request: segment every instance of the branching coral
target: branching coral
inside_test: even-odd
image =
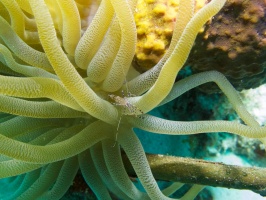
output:
[[[179,15],[171,44],[166,54],[155,67],[143,74],[132,77],[131,64],[134,55],[136,43],[136,29],[133,16],[136,0],[127,1],[115,0],[102,0],[90,25],[83,33],[82,26],[83,16],[88,16],[82,13],[88,4],[86,0],[75,1],[71,0],[0,0],[0,7],[0,71],[0,112],[0,157],[1,199],[60,199],[72,183],[73,179],[79,168],[88,185],[92,188],[99,199],[110,199],[109,190],[124,199],[169,199],[168,195],[181,186],[176,184],[166,190],[160,190],[151,172],[141,144],[133,131],[134,126],[151,132],[176,135],[223,131],[259,139],[263,142],[266,135],[266,127],[261,127],[245,109],[237,93],[223,75],[217,72],[208,72],[195,75],[176,83],[175,78],[187,58],[197,34],[206,21],[220,10],[226,0],[213,0],[193,16],[194,0],[180,0]],[[215,81],[229,99],[245,124],[239,124],[235,122],[216,121],[178,122],[161,119],[145,113],[175,98],[194,87],[209,81]],[[124,150],[146,192],[140,192],[129,179],[121,159],[120,145]],[[192,199],[204,187],[196,185],[181,198]],[[120,96],[124,90],[127,96]]]

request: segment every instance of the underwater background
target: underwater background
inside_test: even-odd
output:
[[[225,75],[232,84],[238,91],[248,111],[254,116],[261,126],[265,126],[266,120],[266,60],[266,0],[228,0],[222,10],[208,21],[202,29],[196,39],[188,59],[176,78],[176,82],[191,75],[212,70],[218,71]],[[160,154],[201,159],[210,161],[221,162],[232,165],[266,167],[265,147],[259,140],[246,138],[234,134],[224,133],[204,133],[193,135],[171,136],[146,132],[135,127],[134,129],[146,153]],[[129,65],[136,74],[145,72],[157,64],[167,51],[171,41],[176,19],[176,12],[179,5],[179,0],[138,0],[134,15],[137,41],[135,54],[132,54],[133,60],[129,60]],[[208,83],[189,91],[172,101],[149,112],[149,114],[168,120],[181,121],[212,120],[221,120],[242,122],[225,96],[214,83]],[[127,83],[131,78],[124,73],[125,79],[121,87],[113,93],[109,91],[100,91],[101,83],[92,81],[85,78],[92,78],[86,72],[86,65],[83,69],[78,67],[75,58],[74,49],[67,50],[67,44],[63,44],[63,36],[61,22],[55,20],[56,27],[52,31],[56,33],[54,39],[60,41],[57,45],[62,51],[64,57],[73,68],[80,80],[84,82],[86,87],[93,89],[98,99],[106,101],[111,108],[116,111],[118,102],[127,108],[117,109],[122,113],[116,128],[118,133],[120,120],[128,115],[134,119],[138,119],[137,113],[141,115],[142,111],[127,101],[127,96],[119,95],[122,87],[127,87]],[[208,185],[195,199],[218,200],[222,199],[255,200],[265,199],[260,195],[251,191],[209,187]],[[62,199],[97,199],[93,193],[86,184],[79,170],[71,187]],[[89,25],[89,18],[93,16],[100,4],[97,0],[91,9],[93,14],[89,14],[87,1],[81,0],[72,2],[75,7],[80,6],[76,13],[83,14],[82,25],[77,41]],[[0,45],[8,52],[16,58],[16,62],[34,68],[20,57],[15,57],[21,52],[11,48],[15,45],[6,45],[9,38],[5,32],[0,30]],[[8,11],[8,1],[0,1],[0,8],[1,25],[5,25],[7,31],[13,32]],[[0,72],[1,76],[7,79],[14,77],[24,79],[23,75],[6,68],[8,62],[5,55],[0,53],[0,66],[4,73]],[[34,16],[24,10],[27,6],[22,4],[18,6],[24,16],[34,20],[26,22],[33,26],[38,41],[39,38]],[[60,121],[65,127],[70,128],[65,124],[78,123],[84,125],[86,120],[85,113],[80,114],[80,118],[71,122],[62,120]],[[196,13],[211,0],[196,0],[193,12]],[[49,9],[48,14],[57,19],[58,15],[55,11],[53,1],[47,1]],[[175,193],[170,197],[180,198],[191,186],[185,185],[182,190]],[[38,43],[30,46],[45,54],[42,44]],[[51,69],[50,79],[56,79],[62,85],[56,73]],[[160,188],[168,187],[169,182],[159,181]],[[142,190],[138,179],[131,178],[135,185]],[[50,97],[43,97],[35,101],[45,102]],[[84,112],[75,99],[73,105]],[[30,102],[35,100],[24,98],[19,96],[19,100],[26,100]],[[4,184],[0,188],[0,192],[5,190]],[[49,65],[50,60],[46,60],[49,67],[55,67]],[[111,194],[113,199],[118,199],[115,195]],[[1,179],[1,183],[5,183],[6,179]],[[103,118],[107,119],[104,111]],[[134,96],[128,95],[128,99]],[[8,159],[3,156],[2,160]],[[17,1],[12,1],[15,5]],[[13,181],[11,177],[8,181]]]
[[[138,135],[143,145],[146,152],[150,153],[172,155],[184,157],[189,157],[224,163],[229,165],[266,167],[265,148],[258,140],[245,138],[235,135],[227,133],[210,133],[187,136],[181,136],[177,137],[164,135],[155,135],[141,131],[137,131]],[[213,119],[220,120],[240,120],[236,114],[225,96],[219,93],[207,94],[197,88],[190,91],[164,106],[157,108],[152,114],[172,120],[189,121]],[[242,99],[247,107],[248,111],[254,115],[257,121],[263,126],[266,122],[266,106],[265,101],[266,89],[266,85],[262,85],[255,89],[245,90],[241,91]],[[265,198],[258,194],[247,190],[239,190],[222,188],[206,187],[195,199],[210,200],[222,200],[226,199],[231,200],[237,199],[242,200],[263,200]],[[181,198],[180,192],[176,192],[172,197]],[[182,72],[187,75],[189,72],[189,67]]]

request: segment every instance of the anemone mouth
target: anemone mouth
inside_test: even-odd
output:
[[[169,49],[156,66],[143,74],[135,73],[131,65],[135,52],[137,37],[137,30],[133,15],[137,1],[101,0],[89,26],[86,22],[90,16],[88,9],[90,5],[86,0],[72,1],[58,0],[54,1],[34,0],[0,0],[0,155],[0,176],[8,189],[0,192],[0,199],[60,199],[72,183],[79,168],[85,180],[99,199],[111,199],[109,191],[124,199],[169,199],[169,195],[180,187],[180,184],[173,184],[171,189],[162,192],[158,186],[151,171],[142,146],[134,132],[133,127],[153,132],[174,135],[224,131],[248,137],[258,138],[264,143],[265,127],[261,127],[245,109],[237,93],[223,75],[213,71],[194,75],[175,84],[175,78],[188,56],[197,34],[206,21],[221,9],[226,0],[213,0],[194,15],[194,0],[180,0],[176,23],[180,24],[175,28]],[[210,81],[215,82],[226,95],[246,125],[234,122],[220,121],[178,122],[163,119],[147,114],[151,110],[181,95],[188,90]],[[120,147],[123,148],[139,179],[146,191],[142,192],[136,188],[128,176],[122,161]],[[183,197],[192,199],[204,186],[196,185]]]

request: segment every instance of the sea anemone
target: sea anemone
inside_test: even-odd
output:
[[[152,174],[141,144],[133,130],[135,127],[155,133],[178,135],[183,134],[193,134],[205,132],[227,132],[262,140],[266,135],[266,128],[260,126],[245,109],[237,93],[224,76],[214,71],[197,74],[175,83],[175,79],[187,58],[197,34],[206,21],[216,14],[222,7],[226,0],[213,0],[194,15],[194,0],[181,0],[177,18],[177,23],[169,49],[157,65],[150,70],[140,75],[136,75],[131,67],[131,63],[134,56],[137,36],[136,28],[133,16],[136,0],[102,0],[89,26],[86,28],[86,21],[88,4],[86,0],[0,0],[0,103],[0,169],[1,187],[0,199],[60,199],[68,189],[79,168],[87,183],[99,199],[111,199],[109,191],[124,199],[169,199],[167,191],[160,190]],[[245,124],[226,121],[197,121],[189,122],[171,121],[146,114],[157,107],[168,102],[194,87],[209,81],[215,81],[227,97]],[[124,150],[146,192],[139,191],[129,178],[122,163],[120,146]],[[204,187],[195,185],[183,198],[192,198]]]

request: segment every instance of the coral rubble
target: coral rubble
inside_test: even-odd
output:
[[[206,27],[203,33],[199,34],[197,38],[193,49],[192,49],[188,63],[191,64],[194,72],[213,70],[217,70],[225,74],[232,84],[239,90],[257,87],[266,82],[265,75],[265,71],[266,65],[265,61],[266,49],[266,25],[265,18],[266,2],[262,0],[245,1],[241,0],[232,0],[227,2],[225,6],[218,15],[216,15]]]
[[[187,63],[192,66],[193,73],[211,70],[216,70],[222,72],[238,90],[254,88],[266,82],[265,70],[266,66],[265,60],[266,50],[266,23],[265,18],[266,2],[263,0],[246,1],[242,0],[229,0],[219,14],[212,18],[199,35],[198,35]],[[137,27],[138,39],[135,58],[133,63],[135,68],[141,72],[147,71],[159,61],[167,49],[171,39],[176,17],[175,13],[178,9],[178,0],[165,1],[165,0],[156,1],[150,0],[139,0],[135,19]],[[204,5],[205,1],[198,0],[195,8],[195,12]],[[215,88],[209,89],[214,90]]]
[[[161,59],[163,55],[166,51],[170,43],[176,19],[176,13],[178,9],[179,5],[179,0],[138,0],[138,2],[135,15],[134,15],[137,28],[137,32],[138,40],[136,49],[136,53],[134,61],[134,65],[136,69],[141,72],[145,71],[151,68]],[[205,0],[197,0],[195,7],[195,12],[197,11],[205,5]]]

